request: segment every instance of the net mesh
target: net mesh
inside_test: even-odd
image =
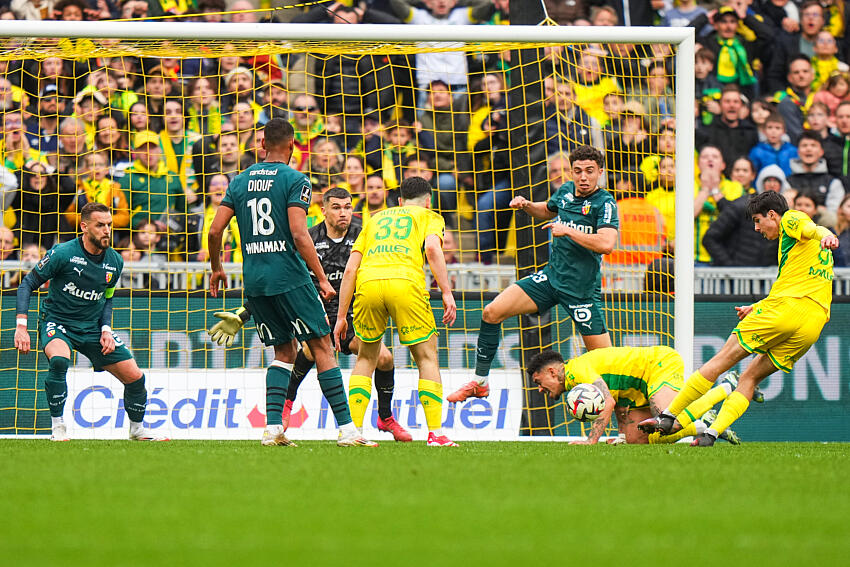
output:
[[[41,391],[47,364],[40,355],[18,356],[12,340],[15,324],[14,287],[49,246],[77,235],[78,211],[89,200],[106,203],[114,210],[114,245],[129,263],[116,299],[114,327],[132,348],[142,367],[235,367],[268,363],[249,326],[238,343],[224,353],[210,344],[204,333],[223,304],[205,296],[206,234],[229,177],[263,157],[261,124],[274,116],[291,120],[296,130],[295,166],[311,178],[315,191],[308,222],[321,223],[320,196],[329,186],[345,187],[355,196],[355,212],[365,220],[376,211],[396,203],[398,183],[407,175],[426,175],[436,189],[433,207],[444,215],[451,234],[446,243],[451,279],[463,296],[455,329],[440,328],[441,366],[454,369],[474,367],[474,341],[484,304],[517,277],[543,267],[549,247],[522,232],[528,222],[507,206],[514,195],[549,195],[570,177],[569,153],[583,143],[604,149],[607,187],[618,200],[621,227],[617,249],[602,262],[603,311],[615,345],[673,344],[669,245],[672,239],[675,123],[673,45],[582,44],[331,42],[0,38],[0,100],[3,134],[0,157],[4,167],[4,264],[23,260],[23,266],[4,269],[0,365],[0,433],[46,432],[50,424]],[[548,317],[521,324],[517,318],[506,321],[496,366],[520,371],[526,353],[554,347],[567,357],[583,352],[582,341],[568,313],[557,307]],[[582,425],[571,421],[562,403],[544,399],[525,378],[526,434],[580,434]],[[225,262],[235,262],[225,307],[240,305],[238,230],[234,226],[226,236]],[[395,339],[396,362],[411,366],[411,360]],[[515,185],[518,168],[530,171],[528,185]],[[528,132],[524,146],[516,146],[516,130]]]

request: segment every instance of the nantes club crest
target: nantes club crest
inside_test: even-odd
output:
[[[109,283],[110,283],[113,277],[113,273],[111,272],[106,272],[105,277],[107,285]]]

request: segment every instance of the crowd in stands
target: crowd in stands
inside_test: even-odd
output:
[[[311,225],[321,221],[321,193],[332,185],[351,191],[357,216],[365,221],[376,212],[398,204],[398,185],[405,176],[423,175],[435,187],[434,207],[459,234],[458,248],[475,253],[463,257],[488,263],[513,247],[512,174],[508,124],[511,63],[509,52],[475,53],[437,51],[412,55],[298,53],[184,58],[123,56],[68,59],[0,60],[0,197],[4,213],[0,250],[3,259],[38,257],[47,247],[75,236],[81,206],[93,200],[112,206],[116,246],[128,261],[207,261],[206,233],[230,179],[250,164],[263,160],[262,125],[274,116],[290,120],[297,132],[292,165],[310,177],[315,193],[307,218]],[[835,265],[850,265],[850,36],[844,2],[833,0],[727,0],[706,6],[693,0],[543,0],[548,18],[559,25],[637,25],[690,26],[696,29],[696,176],[694,180],[695,260],[699,266],[764,266],[777,264],[777,244],[760,238],[745,215],[745,201],[752,192],[775,191],[841,237]],[[539,87],[548,179],[554,190],[570,177],[569,152],[587,143],[605,151],[608,189],[619,200],[623,233],[646,230],[657,245],[657,258],[674,250],[675,159],[692,159],[674,154],[676,133],[673,56],[669,45],[593,44],[547,48]],[[330,2],[268,13],[245,0],[0,0],[0,20],[103,20],[174,15],[194,21],[260,22],[274,20],[337,25],[404,23],[441,25],[510,23],[508,0],[376,0],[353,4]],[[227,237],[226,260],[239,261],[239,232],[234,222]],[[632,234],[620,240],[639,245],[642,237]]]

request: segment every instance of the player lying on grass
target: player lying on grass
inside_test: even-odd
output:
[[[758,384],[778,369],[787,373],[818,339],[824,325],[829,319],[832,296],[833,264],[832,250],[838,247],[839,241],[827,228],[816,225],[805,213],[788,209],[785,198],[772,191],[751,196],[746,212],[753,220],[755,230],[770,240],[779,239],[778,276],[766,298],[752,305],[736,307],[740,321],[721,350],[688,378],[683,388],[660,415],[641,422],[638,427],[648,432],[674,433],[689,423],[691,418],[684,409],[710,389],[721,374],[751,354],[756,355],[741,375],[736,390],[728,397],[711,427],[694,439],[693,446],[711,446],[726,429],[745,412]]]
[[[509,286],[484,308],[476,352],[475,378],[447,397],[449,402],[460,402],[470,397],[486,397],[489,393],[488,377],[491,365],[499,344],[502,321],[517,315],[547,312],[558,304],[570,314],[588,350],[612,346],[602,311],[600,264],[602,255],[610,253],[616,243],[619,223],[616,202],[608,192],[598,186],[604,167],[604,154],[591,146],[581,146],[570,154],[573,181],[568,181],[546,202],[532,202],[520,196],[513,199],[509,206],[524,211],[536,219],[552,221],[544,227],[550,230],[553,237],[549,262],[542,270],[526,277]]]
[[[700,434],[707,426],[700,418],[716,404],[725,399],[735,388],[737,375],[730,371],[723,382],[692,403],[685,411],[691,418],[691,423],[676,434],[664,436],[657,434],[648,436],[635,426],[639,420],[659,414],[682,387],[684,363],[678,352],[666,346],[648,347],[608,347],[587,352],[566,362],[558,352],[550,350],[539,353],[532,358],[527,371],[541,393],[548,393],[551,399],[556,399],[580,383],[592,384],[601,390],[606,399],[604,411],[592,422],[587,440],[575,442],[582,444],[596,444],[610,423],[611,415],[616,412],[619,432],[625,435],[626,442],[631,444],[652,443],[671,443],[687,436]],[[740,442],[735,434],[730,431],[723,438],[735,444]]]
[[[263,147],[267,154],[264,162],[252,165],[232,180],[209,229],[208,246],[211,262],[210,293],[217,298],[219,286],[228,282],[220,258],[222,235],[232,218],[236,216],[243,256],[244,293],[255,321],[258,334],[263,343],[274,348],[275,359],[268,368],[266,378],[266,426],[261,443],[268,446],[294,446],[284,433],[282,415],[297,349],[296,340],[306,342],[315,356],[319,382],[339,425],[338,446],[377,446],[361,436],[351,421],[341,374],[335,359],[328,336],[331,330],[319,294],[326,301],[336,295],[323,269],[307,229],[306,212],[311,202],[312,188],[307,176],[288,166],[294,147],[293,126],[283,119],[271,119],[264,127]],[[310,275],[312,270],[318,282],[319,295]]]
[[[27,328],[27,316],[31,294],[47,281],[51,282],[47,297],[42,304],[38,330],[39,342],[50,367],[45,380],[45,390],[52,423],[52,441],[69,441],[63,416],[67,393],[66,376],[73,350],[83,354],[91,361],[95,371],[106,370],[124,384],[124,406],[130,422],[129,439],[141,441],[162,441],[167,439],[148,432],[142,425],[147,402],[145,378],[129,350],[111,329],[112,298],[123,267],[123,260],[120,254],[110,247],[112,216],[108,207],[97,203],[88,203],[81,209],[81,236],[73,240],[55,245],[23,280],[17,290],[16,326],[14,342],[21,355],[30,351],[30,338]]]
[[[324,221],[308,230],[323,268],[334,290],[339,293],[343,273],[354,243],[363,228],[359,222],[353,222],[352,196],[344,189],[335,187],[327,190],[323,195],[323,208]],[[382,343],[374,376],[378,397],[378,429],[392,433],[396,441],[409,442],[413,438],[392,416],[392,400],[394,385],[394,363],[392,355]],[[292,408],[299,387],[306,375],[315,365],[307,344],[303,343],[295,359],[282,416],[282,425],[287,429]],[[220,345],[231,346],[238,330],[252,317],[247,304],[235,313],[219,312],[214,315],[220,319],[209,331],[212,340]],[[350,414],[354,424],[361,431],[371,392],[371,379],[366,383],[349,383]],[[355,336],[352,321],[353,310],[349,309],[347,316],[349,330],[341,346],[341,353],[349,355],[358,353],[362,342]],[[335,325],[339,299],[335,297],[324,302],[331,328]],[[318,281],[312,273],[314,284],[318,286]],[[326,387],[328,382],[321,382],[321,387]],[[367,403],[361,403],[364,396]]]
[[[437,349],[437,332],[423,269],[424,258],[428,259],[431,270],[442,294],[444,308],[443,323],[451,326],[456,318],[456,305],[452,294],[442,247],[445,225],[442,217],[431,210],[431,185],[422,177],[411,177],[403,180],[400,187],[400,206],[387,209],[373,215],[355,242],[343,276],[334,334],[337,350],[341,349],[348,332],[347,313],[354,297],[353,323],[356,335],[361,342],[350,384],[365,383],[376,367],[390,316],[398,330],[400,342],[408,346],[419,371],[418,391],[429,432],[427,444],[431,446],[457,446],[441,432],[442,412],[442,387]],[[351,385],[353,399],[356,393]]]

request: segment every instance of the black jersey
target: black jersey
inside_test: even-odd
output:
[[[328,236],[325,222],[320,223],[308,229],[321,264],[331,285],[337,293],[335,297],[325,304],[326,310],[331,321],[331,327],[334,326],[339,303],[339,296],[343,275],[354,243],[362,230],[358,219],[352,219],[352,223],[347,232],[340,241],[336,242]],[[318,281],[312,272],[310,274],[318,290]],[[352,315],[352,307],[348,313],[349,320]]]

